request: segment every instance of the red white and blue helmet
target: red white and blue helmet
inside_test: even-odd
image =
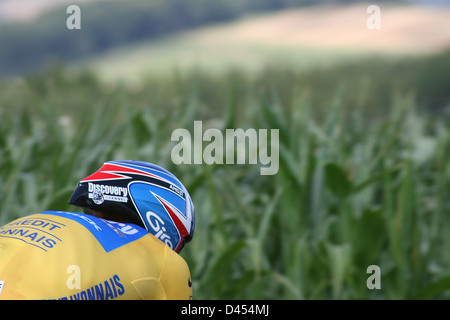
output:
[[[129,221],[145,228],[156,237],[165,243],[178,253],[193,237],[195,224],[195,213],[193,204],[189,194],[183,184],[170,172],[156,165],[147,162],[126,160],[128,161],[106,161],[99,170],[80,181],[69,200],[69,204],[98,211],[114,213],[125,217]]]

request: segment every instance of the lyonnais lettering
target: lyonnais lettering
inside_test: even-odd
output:
[[[128,189],[125,187],[112,186],[108,185],[98,184],[92,183],[88,183],[89,198],[93,199],[98,204],[102,203],[105,200],[120,202],[128,202]]]
[[[40,232],[35,231],[27,229],[19,229],[14,228],[6,230],[0,230],[0,237],[8,237],[22,240],[29,244],[35,245],[35,246],[46,251],[45,247],[49,249],[54,247],[57,243],[56,239],[49,236]]]
[[[107,300],[114,299],[124,294],[125,290],[124,285],[120,282],[121,280],[117,274],[112,277],[91,287],[87,289],[72,295],[64,297],[59,298],[58,300]]]

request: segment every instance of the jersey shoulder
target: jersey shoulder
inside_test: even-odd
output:
[[[191,278],[189,267],[183,257],[174,251],[167,245],[163,244],[164,258],[159,272],[156,277],[146,277],[135,279],[132,283],[141,300],[189,300],[193,299],[193,294]]]

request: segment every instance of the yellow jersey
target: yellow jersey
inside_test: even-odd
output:
[[[180,299],[192,299],[192,286],[189,269],[184,259],[164,243],[141,227],[131,224],[113,222],[82,213],[55,211],[47,211],[21,218],[11,222],[0,228],[0,299],[46,299],[79,300],[140,299],[144,300],[163,299],[175,300]]]

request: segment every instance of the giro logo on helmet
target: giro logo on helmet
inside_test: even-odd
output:
[[[155,237],[159,239],[165,243],[171,248],[174,249],[170,236],[166,233],[165,232],[167,231],[163,224],[165,224],[163,220],[155,213],[149,210],[146,214],[146,218],[149,223],[150,227],[154,230],[155,234],[154,233]]]

